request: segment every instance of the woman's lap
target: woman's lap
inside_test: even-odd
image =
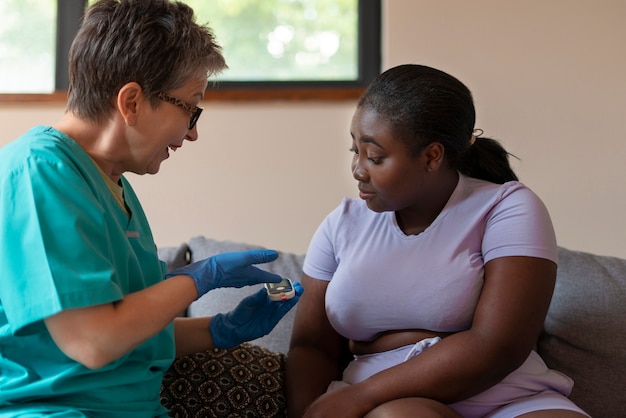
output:
[[[532,352],[524,364],[505,378],[502,382],[483,392],[464,401],[448,405],[464,417],[482,417],[486,416],[497,418],[516,416],[520,414],[539,410],[562,409],[585,413],[566,397],[571,391],[573,384],[572,380],[563,374],[548,368],[537,353]],[[422,345],[419,350],[410,346],[384,353],[362,356],[355,356],[355,360],[349,365],[344,376],[344,380],[340,382],[333,382],[329,387],[329,391],[348,384],[353,384],[368,377],[385,368],[391,367],[419,354],[439,341],[434,340]]]

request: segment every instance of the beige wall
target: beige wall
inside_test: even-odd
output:
[[[626,174],[626,78],[626,55],[622,46],[626,36],[626,1],[618,0],[597,3],[586,0],[528,0],[521,2],[497,0],[458,1],[454,0],[383,0],[384,68],[409,61],[435,66],[458,76],[475,94],[479,126],[489,135],[501,140],[521,161],[514,163],[520,178],[540,195],[551,212],[560,244],[569,248],[626,257],[626,194],[622,187]],[[206,109],[199,123],[200,141],[187,144],[167,161],[157,177],[128,175],[144,204],[158,245],[175,245],[197,235],[252,242],[282,250],[303,252],[319,221],[346,195],[355,196],[354,185],[349,172],[349,123],[355,102],[203,103]],[[63,114],[63,105],[0,105],[0,122],[3,129],[0,146],[35,124],[52,123]]]

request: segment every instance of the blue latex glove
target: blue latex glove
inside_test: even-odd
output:
[[[273,250],[249,250],[251,251],[223,253],[182,267],[169,272],[165,277],[167,278],[179,275],[188,275],[195,281],[199,297],[211,290],[216,288],[227,287],[239,288],[245,286],[268,282],[273,283],[280,282],[281,276],[267,272],[252,266],[252,264],[266,263],[276,260],[279,254]]]
[[[216,314],[212,318],[209,326],[215,348],[230,348],[245,342],[267,335],[298,301],[304,290],[300,283],[293,282],[295,297],[285,301],[270,301],[265,289],[261,289],[256,293],[243,299],[234,310],[226,314]]]

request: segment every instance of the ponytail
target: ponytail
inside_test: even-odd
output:
[[[507,152],[499,142],[493,139],[485,137],[477,137],[474,143],[466,148],[460,155],[456,161],[451,161],[453,167],[466,176],[484,180],[495,183],[501,184],[510,181],[517,181],[518,179],[510,165],[509,160],[509,156],[517,157]]]

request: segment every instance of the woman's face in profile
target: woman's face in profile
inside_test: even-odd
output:
[[[405,143],[399,139],[384,117],[372,109],[359,107],[353,117],[351,127],[352,145],[351,150],[354,154],[352,162],[353,177],[357,180],[360,198],[364,200],[370,209],[377,212],[390,211],[398,211],[419,203],[422,198],[423,183],[426,166],[421,156],[412,157]]]
[[[134,165],[126,170],[139,174],[154,174],[159,171],[161,163],[183,146],[185,140],[194,141],[198,138],[197,125],[189,130],[189,125],[192,114],[190,110],[167,101],[161,100],[156,107],[152,107],[148,99],[144,99],[146,103],[143,107],[144,110],[138,118],[132,138],[129,139],[130,151],[133,157],[130,162]],[[199,77],[190,80],[180,88],[164,93],[191,106],[198,106],[203,97],[207,83],[206,77]]]

